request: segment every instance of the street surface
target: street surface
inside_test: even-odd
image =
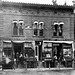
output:
[[[42,70],[44,71],[40,70],[42,71],[38,70],[31,70],[21,69],[17,69],[15,70],[5,70],[1,71],[3,70],[0,71],[0,75],[75,75],[75,70]]]

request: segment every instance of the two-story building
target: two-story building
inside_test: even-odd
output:
[[[55,4],[51,5],[43,4],[23,3],[17,2],[12,2],[2,1],[0,0],[0,54],[2,58],[6,57],[10,57],[10,59],[12,58],[17,60],[17,53],[20,57],[20,54],[22,54],[24,58],[24,59],[27,63],[28,64],[27,67],[30,68],[37,67],[42,61],[42,65],[39,66],[48,67],[57,67],[60,62],[60,66],[67,67],[74,67],[73,59],[74,57],[74,53],[73,55],[74,49],[74,21],[73,6],[63,5],[59,5]],[[21,63],[20,61],[19,63]],[[33,62],[33,66],[32,64]]]

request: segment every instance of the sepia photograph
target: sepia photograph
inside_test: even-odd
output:
[[[0,75],[75,75],[75,0],[0,0]]]

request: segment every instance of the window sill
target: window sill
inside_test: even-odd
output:
[[[63,36],[52,36],[52,38],[63,38]]]
[[[41,38],[45,36],[37,36],[33,35],[33,37],[36,37]]]
[[[11,37],[24,37],[24,35],[14,35]]]

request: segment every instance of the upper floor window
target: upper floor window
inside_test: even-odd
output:
[[[38,22],[36,20],[33,24],[34,34],[34,36],[38,36]]]
[[[19,35],[23,35],[23,23],[24,25],[23,21],[19,21]]]
[[[13,35],[18,35],[18,27],[16,19],[14,22],[13,20],[13,26],[14,24],[13,29]]]
[[[62,22],[60,22],[59,25],[59,36],[62,36],[63,34],[63,27],[64,23]]]
[[[63,36],[63,27],[64,23],[63,22],[59,22],[58,24],[58,22],[54,22],[53,27],[53,36]]]
[[[22,36],[23,34],[23,26],[24,24],[22,20],[19,21],[19,23],[16,19],[14,22],[13,20],[13,26],[14,24],[13,29],[13,35],[18,36]]]
[[[44,22],[39,22],[39,36],[43,36],[43,32],[44,26]]]
[[[43,25],[44,27],[44,22],[39,22],[39,24],[36,20],[33,24],[34,34],[34,36],[43,36],[43,27],[44,29]]]
[[[58,23],[56,21],[53,25],[53,36],[57,36],[58,34]]]

